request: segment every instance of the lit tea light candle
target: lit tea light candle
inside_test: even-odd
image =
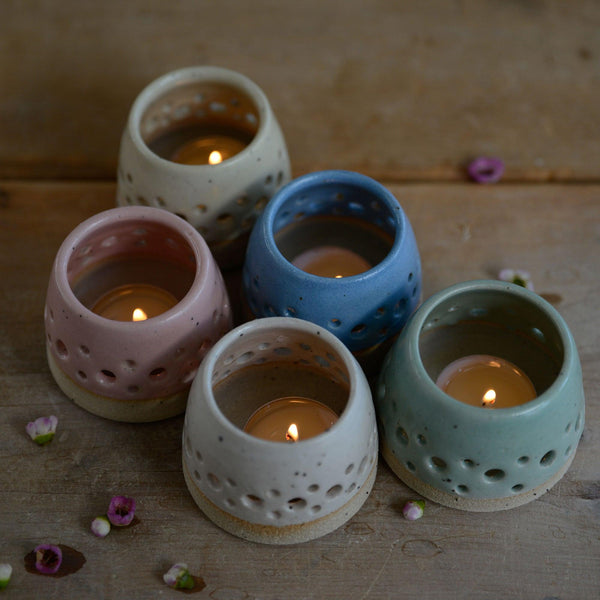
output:
[[[252,135],[245,131],[228,128],[219,128],[215,126],[193,125],[192,126],[169,131],[148,144],[150,149],[161,157],[176,163],[191,165],[216,165],[236,155],[246,148],[252,140]]]
[[[178,301],[173,294],[157,286],[146,284],[131,284],[117,287],[104,294],[93,306],[91,310],[105,318],[118,321],[142,321],[160,315],[176,305]]]
[[[276,442],[294,442],[313,437],[328,430],[338,419],[337,414],[327,406],[315,400],[302,397],[284,397],[272,401],[264,405],[255,411],[248,420],[245,426],[244,431],[258,438]]]
[[[435,384],[449,395],[461,402],[475,406],[487,408],[507,408],[524,404],[536,398],[536,391],[531,381],[524,372],[512,363],[504,359],[488,355],[470,355],[454,361],[447,366],[440,374]]]
[[[350,249],[336,246],[317,246],[301,253],[293,259],[292,264],[305,272],[323,277],[335,278],[339,278],[356,275],[366,271],[372,268],[372,264],[363,257]]]

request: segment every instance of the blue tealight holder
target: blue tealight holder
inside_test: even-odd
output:
[[[243,288],[248,311],[255,317],[288,316],[311,321],[332,332],[361,360],[368,361],[375,350],[398,333],[418,304],[421,293],[421,269],[419,253],[411,225],[396,198],[380,183],[364,175],[353,172],[334,170],[313,173],[297,178],[279,190],[270,201],[251,232],[243,272]],[[326,275],[307,272],[305,257],[315,253],[340,268],[339,276],[335,271]]]

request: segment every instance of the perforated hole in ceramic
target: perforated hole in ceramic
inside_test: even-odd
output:
[[[241,537],[267,543],[287,543],[312,539],[332,530],[349,518],[365,500],[373,482],[377,456],[377,436],[373,412],[368,403],[369,389],[364,375],[341,342],[321,328],[303,320],[274,317],[250,322],[229,333],[212,348],[204,359],[190,392],[183,433],[205,458],[202,467],[222,481],[235,480],[239,501],[234,506],[226,502],[232,493],[223,494],[204,480],[198,482],[191,474],[201,468],[194,454],[182,452],[186,483],[197,504],[216,524]],[[319,435],[296,442],[277,442],[260,439],[244,431],[245,424],[256,410],[271,400],[291,396],[316,400],[328,406],[340,416],[333,426]]]

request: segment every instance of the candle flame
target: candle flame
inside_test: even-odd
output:
[[[148,318],[146,313],[140,308],[135,308],[133,311],[132,316],[132,320],[135,321],[142,321],[147,319]]]
[[[295,442],[297,441],[299,436],[298,429],[295,423],[292,423],[289,427],[287,432],[286,435],[286,440],[288,441]]]
[[[222,154],[218,151],[217,150],[213,150],[209,155],[208,159],[208,163],[212,165],[220,164],[223,160]]]
[[[495,403],[496,399],[496,393],[494,389],[488,389],[483,396],[483,406],[487,406],[490,407]]]

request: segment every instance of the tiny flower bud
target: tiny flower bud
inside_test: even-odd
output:
[[[40,573],[47,574],[55,574],[59,569],[62,562],[62,551],[58,546],[47,544],[41,544],[36,547],[34,551],[35,553],[35,567]]]
[[[92,521],[91,526],[91,530],[95,536],[102,538],[106,537],[110,531],[111,528],[111,524],[106,516],[99,516]]]
[[[468,166],[467,170],[471,179],[478,183],[494,183],[500,180],[504,172],[504,164],[499,158],[485,157],[479,157],[472,161]]]
[[[404,506],[402,511],[404,516],[407,520],[413,521],[418,519],[422,517],[424,513],[425,501],[423,500],[414,500],[406,502]]]
[[[33,441],[40,445],[43,445],[51,441],[54,437],[58,421],[57,417],[53,415],[46,417],[40,417],[26,425],[26,430]]]
[[[12,573],[12,566],[7,563],[0,563],[0,589],[5,589],[8,584],[10,580]]]
[[[167,573],[163,575],[164,582],[170,587],[177,589],[191,589],[195,586],[195,581],[193,577],[189,572],[187,564],[183,563],[177,563],[172,566]]]
[[[111,500],[107,514],[108,519],[112,525],[119,526],[126,526],[130,524],[134,517],[135,513],[136,504],[134,499],[123,496],[114,496]]]
[[[509,269],[503,269],[499,272],[498,277],[499,280],[505,281],[519,285],[533,291],[534,288],[530,273],[526,271],[522,270]]]

